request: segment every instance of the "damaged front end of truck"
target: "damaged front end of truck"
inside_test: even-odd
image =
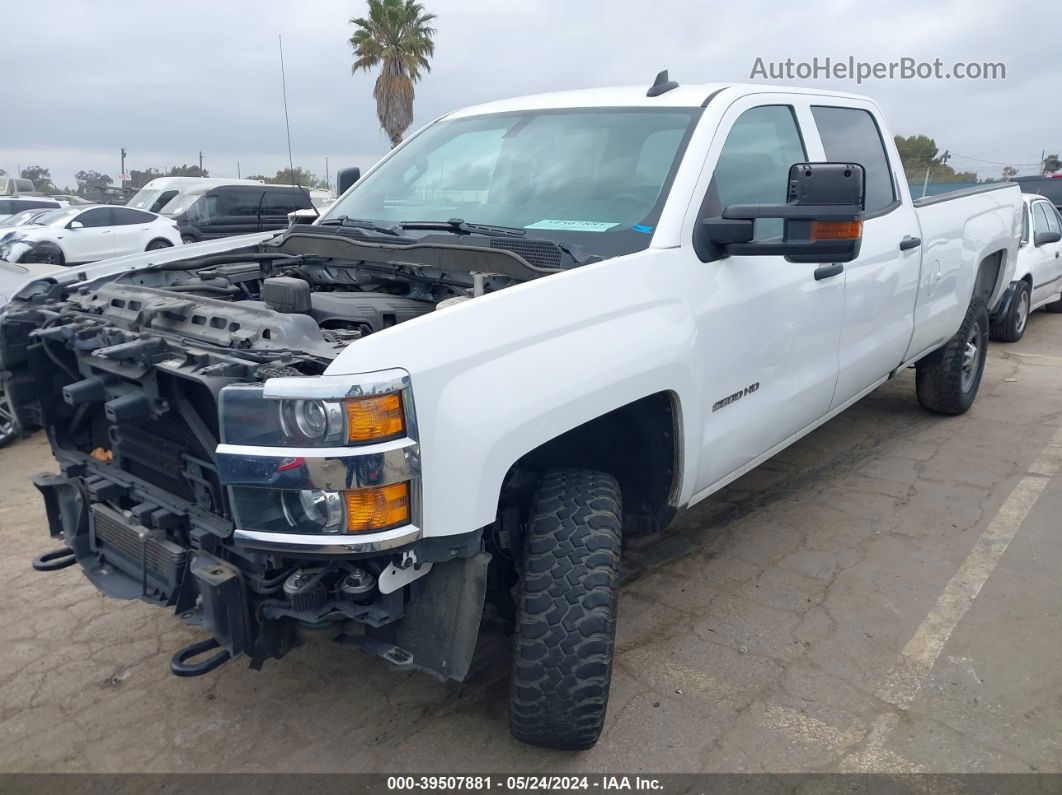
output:
[[[0,362],[19,392],[12,397],[26,426],[44,428],[60,470],[33,478],[44,500],[49,534],[62,545],[33,562],[43,572],[77,564],[106,596],[172,607],[181,620],[204,629],[204,639],[177,651],[170,664],[175,675],[197,676],[242,656],[256,669],[295,646],[306,629],[334,629],[336,638],[402,666],[461,680],[469,669],[488,589],[491,535],[481,528],[439,538],[423,534],[420,450],[414,383],[401,368],[358,375],[325,374],[339,352],[367,334],[551,271],[497,246],[418,243],[383,246],[330,230],[291,231],[277,241],[233,253],[174,261],[71,287],[41,285],[7,306],[0,316]]]

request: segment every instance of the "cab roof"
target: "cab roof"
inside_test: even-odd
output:
[[[728,99],[733,100],[746,95],[762,93],[784,93],[823,96],[857,100],[868,100],[865,96],[822,89],[760,84],[707,83],[683,84],[654,96],[647,96],[651,82],[643,85],[572,90],[524,96],[490,102],[457,110],[445,117],[450,118],[532,110],[598,107],[692,108],[705,106],[708,99],[725,91]]]

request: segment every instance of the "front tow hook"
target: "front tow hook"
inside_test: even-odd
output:
[[[211,637],[207,640],[191,644],[180,649],[172,658],[170,662],[170,667],[173,674],[180,677],[196,677],[213,671],[231,658],[229,652],[224,650],[200,662],[188,663],[188,659],[221,647],[215,638]]]
[[[32,566],[34,570],[44,572],[56,571],[71,566],[77,562],[74,550],[68,547],[64,547],[45,553],[37,557],[32,560]]]

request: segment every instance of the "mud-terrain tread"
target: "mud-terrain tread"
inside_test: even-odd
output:
[[[622,505],[619,484],[611,475],[591,470],[561,469],[546,472],[536,490],[526,536],[523,576],[520,591],[510,694],[510,730],[517,739],[531,744],[566,750],[584,750],[594,745],[602,731],[610,687],[614,648],[621,545]]]
[[[1018,342],[1022,337],[1025,331],[1018,332],[1016,328],[1017,316],[1018,295],[1014,294],[1011,299],[1006,315],[999,318],[996,322],[992,323],[990,331],[992,339],[1004,342]],[[1022,289],[1028,294],[1031,305],[1031,290],[1026,281],[1021,281]]]
[[[950,415],[963,414],[972,405],[979,389],[987,356],[987,342],[989,327],[989,319],[985,301],[980,298],[973,298],[969,306],[966,315],[958,331],[943,347],[918,362],[916,366],[916,393],[920,405],[927,410]],[[962,391],[962,369],[965,341],[974,322],[980,322],[982,331],[982,347],[977,380],[968,394]]]

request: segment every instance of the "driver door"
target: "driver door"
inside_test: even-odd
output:
[[[694,264],[701,270],[698,320],[705,400],[699,488],[704,489],[738,471],[827,414],[838,378],[838,352],[843,320],[844,274],[817,278],[818,264],[789,262],[782,256],[752,256],[732,255]],[[738,101],[727,111],[717,133],[726,137],[716,156],[709,152],[709,163],[716,163],[698,217],[718,216],[727,205],[785,203],[790,165],[809,160],[823,160],[821,153],[805,151],[797,107],[787,104],[763,104],[765,95]],[[782,236],[782,221],[775,219],[758,219],[755,228],[755,241],[765,241]]]
[[[1035,201],[1031,206],[1032,239],[1029,244],[1033,246],[1033,259],[1032,270],[1033,286],[1031,299],[1033,306],[1059,292],[1062,275],[1062,242],[1047,243],[1036,247],[1036,236],[1041,233],[1062,232],[1055,209],[1046,201]]]
[[[114,243],[112,207],[95,207],[81,213],[67,225],[61,243],[67,264],[91,262],[113,256]],[[82,226],[76,229],[70,225],[78,221]]]

